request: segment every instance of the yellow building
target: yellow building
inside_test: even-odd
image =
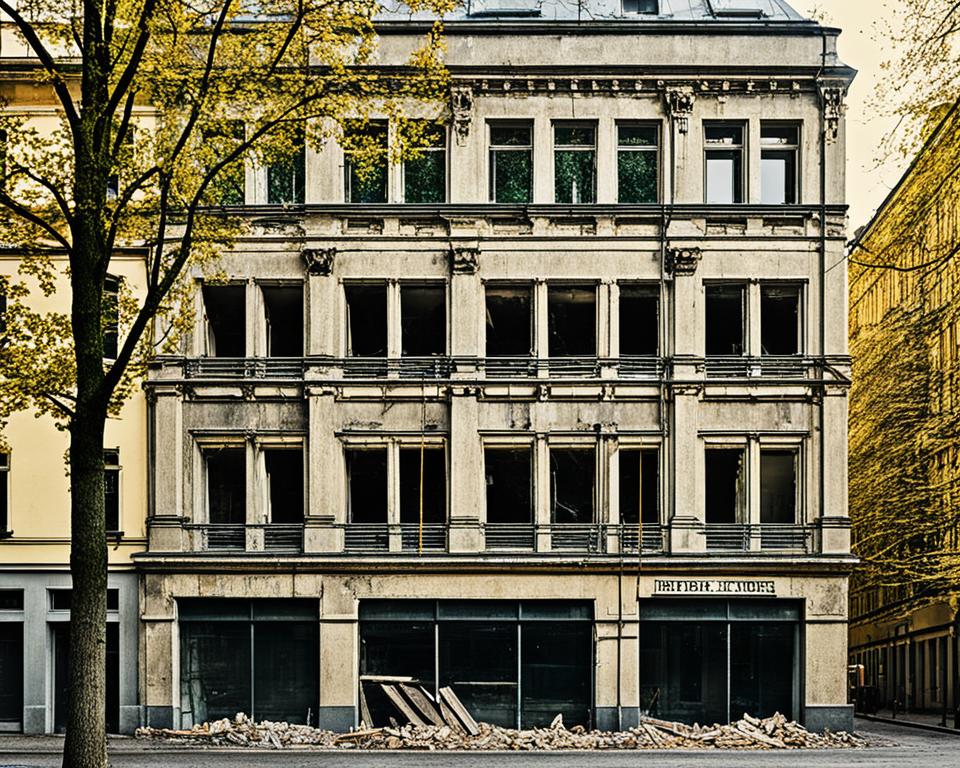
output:
[[[868,706],[947,713],[960,703],[957,659],[958,519],[960,512],[960,390],[957,379],[960,354],[960,237],[958,222],[960,139],[960,104],[940,111],[930,123],[936,125],[915,161],[852,246],[850,269],[850,325],[854,375],[850,419],[850,506],[856,550],[864,562],[851,585],[851,663],[864,664]]]

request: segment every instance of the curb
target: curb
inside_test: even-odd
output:
[[[855,718],[868,721],[900,726],[955,736],[960,736],[960,730],[907,720],[856,713]]]

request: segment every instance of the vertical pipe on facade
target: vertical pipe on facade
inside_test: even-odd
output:
[[[827,183],[826,162],[827,128],[825,105],[823,101],[824,95],[819,87],[822,75],[826,68],[827,50],[827,35],[822,33],[821,68],[817,78],[820,102],[820,146],[819,169],[820,173],[819,237],[819,308],[818,308],[820,371],[819,425],[820,429],[818,456],[819,461],[818,484],[818,502],[821,521],[825,515],[825,482],[824,471],[826,454],[825,447],[825,398],[824,365],[826,354],[825,346],[826,338],[825,328],[826,252],[826,203]],[[821,528],[821,546],[822,542],[822,526]]]

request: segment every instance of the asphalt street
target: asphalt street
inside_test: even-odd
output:
[[[813,768],[845,768],[852,766],[922,768],[960,767],[960,736],[927,732],[874,723],[858,724],[858,732],[880,738],[895,741],[898,745],[859,750],[775,752],[664,752],[644,751],[613,753],[596,752],[520,753],[338,752],[334,753],[222,751],[150,748],[138,743],[118,742],[111,748],[111,765],[117,768],[153,768],[179,766],[206,768],[256,768],[278,766],[286,768],[479,768],[489,766],[508,768],[629,768],[648,765],[658,768],[755,768],[781,768],[793,766],[809,766]],[[27,768],[60,766],[56,740],[7,739],[0,737],[0,768]]]

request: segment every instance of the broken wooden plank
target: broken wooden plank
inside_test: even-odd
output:
[[[416,681],[413,677],[407,676],[395,676],[373,675],[360,675],[360,682],[393,683],[415,683]]]
[[[458,717],[469,734],[472,736],[478,735],[480,731],[479,726],[450,687],[440,688],[439,693]]]
[[[404,699],[394,686],[385,684],[381,684],[382,689],[394,705],[407,719],[410,724],[417,726],[426,726],[426,722],[416,713]]]
[[[340,742],[360,739],[381,734],[384,730],[381,728],[371,728],[373,729],[358,730],[338,735],[335,739],[335,742]]]
[[[439,704],[441,713],[447,725],[452,729],[459,733],[466,733],[466,730],[459,720],[456,715],[446,702],[441,698]]]
[[[439,727],[443,727],[445,723],[441,715],[434,706],[418,688],[400,683],[399,687],[409,700],[420,712],[424,716],[433,724]]]
[[[360,706],[362,723],[368,728],[373,728],[375,727],[365,694],[363,688],[363,682],[361,682],[359,686],[359,702]]]

